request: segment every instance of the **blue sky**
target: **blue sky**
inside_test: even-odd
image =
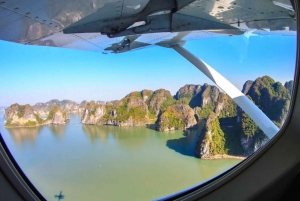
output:
[[[143,89],[155,89],[164,88],[175,94],[178,89],[186,84],[202,84],[206,83],[213,84],[202,73],[183,58],[174,50],[160,47],[153,47],[121,54],[104,54],[92,52],[59,48],[24,45],[0,41],[1,69],[0,87],[1,91],[0,106],[8,106],[16,102],[20,104],[44,102],[54,99],[67,99],[79,102],[83,100],[100,100],[107,101],[120,99],[132,91],[139,91]],[[243,36],[209,38],[191,41],[187,42],[185,46],[191,52],[214,68],[234,84],[241,89],[244,82],[248,80],[255,80],[258,76],[269,75],[277,81],[284,82],[293,79],[295,62],[296,46],[296,36],[253,36],[249,38]]]

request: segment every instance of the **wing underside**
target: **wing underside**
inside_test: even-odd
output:
[[[270,34],[295,35],[296,26],[295,14],[288,0],[273,1],[269,0],[254,1],[244,0],[180,0],[100,0],[42,0],[38,1],[32,0],[23,1],[19,0],[0,1],[0,39],[12,42],[26,44],[59,47],[100,52],[106,52],[120,53],[156,45],[168,47],[174,44],[184,44],[185,41],[202,38],[211,37],[239,35],[248,32],[259,35]]]

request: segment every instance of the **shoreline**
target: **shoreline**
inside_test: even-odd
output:
[[[236,156],[224,154],[222,155],[218,155],[212,156],[208,158],[200,158],[203,160],[210,160],[225,159],[236,159],[243,160],[247,158],[247,157],[240,156]]]
[[[66,122],[62,124],[49,123],[47,124],[43,124],[28,126],[23,125],[19,126],[8,126],[4,125],[5,128],[26,128],[39,127],[43,126],[56,125],[66,125]]]

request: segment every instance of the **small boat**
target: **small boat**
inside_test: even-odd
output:
[[[78,125],[75,126],[78,127]]]

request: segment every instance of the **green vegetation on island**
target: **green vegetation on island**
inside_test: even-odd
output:
[[[242,111],[228,95],[222,92],[215,86],[205,84],[203,85],[186,85],[180,88],[174,97],[171,95],[170,91],[164,89],[135,91],[130,93],[120,100],[113,101],[109,102],[95,101],[88,102],[84,101],[80,104],[67,100],[62,101],[54,100],[44,103],[39,103],[33,106],[13,104],[5,110],[6,123],[5,127],[28,126],[36,126],[53,123],[58,124],[64,123],[69,117],[69,112],[79,112],[82,116],[82,124],[102,125],[105,124],[119,126],[141,126],[153,123],[155,122],[155,128],[159,131],[182,130],[196,127],[200,121],[206,121],[205,127],[196,144],[195,151],[196,156],[202,158],[214,158],[215,155],[227,155],[246,156],[252,153],[257,149],[268,141],[267,137],[248,115]],[[279,127],[283,124],[288,111],[293,83],[292,81],[287,82],[284,87],[281,83],[275,81],[268,76],[258,77],[255,81],[248,80],[244,85],[242,92],[256,105]],[[44,116],[45,121],[39,116]]]
[[[214,111],[215,105],[214,103],[209,103],[204,106],[202,107],[196,107],[196,113],[198,116],[198,118],[203,119],[204,119],[208,118],[209,114],[213,111]]]
[[[209,112],[215,112],[220,122],[221,122],[220,127],[224,134],[225,140],[225,145],[221,149],[217,149],[217,152],[210,151],[211,156],[207,156],[207,152],[203,152],[203,149],[207,151],[207,147],[220,147],[213,144],[217,141],[218,146],[222,142],[223,138],[217,138],[214,140],[210,141],[208,137],[200,136],[195,149],[195,154],[201,158],[213,158],[214,153],[215,155],[221,154],[222,150],[226,153],[239,156],[246,156],[252,153],[269,140],[267,137],[250,117],[244,112],[224,93],[220,92],[218,96],[218,100],[215,102],[211,95],[212,94],[216,95],[216,93],[212,91],[208,91],[205,96],[201,95],[201,99],[197,94],[199,102],[204,99],[211,101],[203,107],[196,107],[196,112],[199,118],[205,118]],[[264,76],[260,78],[258,78],[254,81],[247,81],[243,87],[243,91],[248,97],[251,100],[279,127],[281,126],[287,114],[290,101],[290,95],[289,90],[280,83],[275,81],[268,76]],[[217,126],[212,126],[218,124],[213,124],[212,121],[207,120],[207,123],[211,124],[210,130],[206,133],[218,133]]]
[[[216,155],[220,155],[227,154],[228,151],[225,146],[226,142],[224,133],[221,128],[220,125],[219,120],[217,116],[214,112],[211,112],[208,117],[205,125],[199,138],[195,148],[195,156],[204,159],[209,159]]]
[[[246,95],[249,95],[255,104],[277,125],[282,125],[283,122],[287,114],[290,102],[290,94],[288,89],[283,86],[280,82],[276,82],[268,76],[263,76],[263,77],[256,79],[253,83],[251,87]]]
[[[5,110],[5,114],[6,122],[5,126],[8,127],[31,127],[43,125],[52,123],[57,124],[63,124],[68,119],[68,115],[66,112],[62,112],[60,108],[58,106],[54,106],[50,111],[48,117],[44,120],[40,118],[37,114],[35,114],[33,109],[29,104],[25,105],[13,104]]]
[[[164,110],[161,113],[157,121],[157,130],[159,131],[178,130],[182,130],[188,128],[194,127],[197,123],[194,112],[188,105],[181,104],[177,104],[175,105],[169,106]]]

